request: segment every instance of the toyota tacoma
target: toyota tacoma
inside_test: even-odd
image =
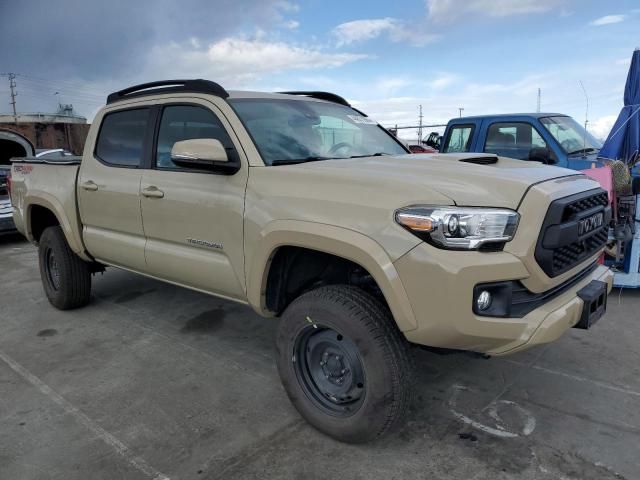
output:
[[[345,442],[371,441],[400,424],[410,401],[413,378],[410,345],[503,356],[558,339],[569,327],[587,328],[604,314],[613,274],[598,262],[605,245],[611,213],[606,192],[593,180],[573,170],[478,153],[411,155],[393,135],[341,97],[327,92],[264,93],[233,91],[207,80],[174,80],[139,85],[113,93],[92,122],[82,158],[52,162],[44,158],[14,161],[10,186],[16,227],[39,248],[39,265],[44,291],[51,304],[62,311],[89,303],[92,274],[114,266],[247,305],[265,317],[280,317],[276,343],[278,369],[287,394],[304,419],[323,432]]]

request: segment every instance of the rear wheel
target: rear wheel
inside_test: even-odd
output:
[[[277,338],[279,372],[286,391],[293,404],[305,419],[319,430],[341,441],[357,443],[372,440],[397,427],[402,421],[410,400],[412,366],[406,341],[398,330],[387,308],[374,297],[355,287],[339,285],[318,288],[299,297],[284,311]]]
[[[50,303],[57,308],[63,310],[76,308],[86,305],[90,299],[91,277],[89,265],[77,256],[70,248],[60,226],[46,228],[42,234],[39,243],[39,265],[44,291]]]

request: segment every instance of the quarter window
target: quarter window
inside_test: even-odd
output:
[[[526,160],[530,158],[531,149],[536,148],[546,148],[547,144],[535,128],[531,124],[523,122],[495,123],[489,127],[487,134],[484,151],[487,153],[493,153],[498,155],[517,159]]]
[[[214,139],[219,140],[229,153],[234,148],[229,136],[218,118],[209,110],[203,107],[183,105],[173,105],[164,108],[160,125],[156,153],[156,166],[160,169],[186,169],[175,164],[171,159],[171,151],[175,143],[182,140],[199,139]]]
[[[452,127],[449,134],[442,153],[448,153],[469,152],[470,150],[473,129],[473,125],[461,125]]]
[[[141,167],[145,137],[149,116],[149,108],[141,108],[110,113],[104,116],[97,141],[95,153],[97,157],[105,163],[116,166],[135,167]]]

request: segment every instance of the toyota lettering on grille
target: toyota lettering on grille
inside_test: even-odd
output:
[[[582,236],[591,232],[599,228],[603,225],[604,213],[600,212],[578,221],[578,235]]]

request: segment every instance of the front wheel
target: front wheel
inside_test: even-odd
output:
[[[279,328],[277,340],[279,373],[288,396],[301,415],[317,429],[338,440],[353,443],[366,442],[379,437],[401,424],[410,401],[412,366],[407,343],[397,328],[387,308],[373,296],[355,287],[340,285],[322,287],[304,294],[297,299],[285,310]]]
[[[69,246],[62,230],[59,226],[45,228],[39,242],[39,265],[44,291],[50,303],[55,307],[61,310],[77,308],[85,305],[89,302],[91,285],[91,276],[89,265],[76,255]]]

